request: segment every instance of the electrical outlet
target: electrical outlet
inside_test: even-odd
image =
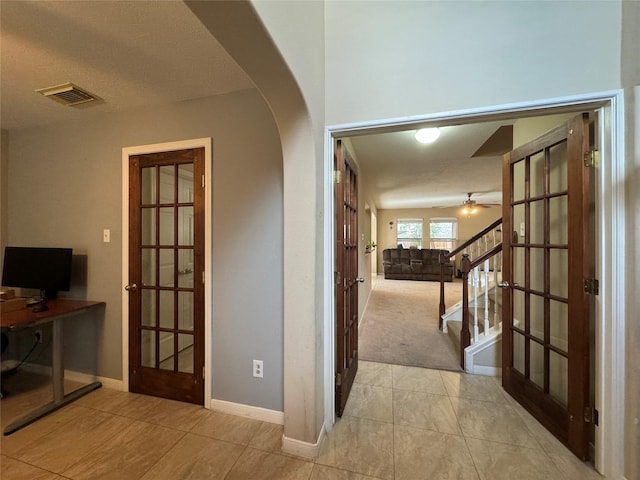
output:
[[[259,378],[263,378],[263,361],[261,360],[253,360],[253,376]]]

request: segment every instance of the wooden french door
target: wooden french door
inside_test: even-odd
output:
[[[129,220],[129,284],[125,287],[129,293],[129,391],[198,404],[204,403],[204,294],[203,275],[204,267],[204,148],[197,148],[166,152],[129,156],[130,203]]]
[[[334,176],[335,174],[335,269],[336,341],[335,396],[336,414],[341,417],[358,368],[358,285],[359,281],[358,274],[358,200],[357,175],[354,162],[342,142],[338,139],[336,150]]]
[[[590,270],[589,210],[588,206],[589,168],[584,164],[589,147],[589,114],[582,114],[504,156],[503,173],[503,215],[504,231],[513,233],[503,235],[504,260],[503,283],[503,387],[521,404],[580,458],[587,459],[591,417],[589,401],[589,307],[588,289]]]

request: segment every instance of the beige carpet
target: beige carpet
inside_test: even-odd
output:
[[[363,360],[393,364],[423,367],[448,370],[460,370],[459,356],[448,335],[438,330],[439,291],[439,282],[399,280],[385,280],[381,275],[375,279],[371,294],[360,325],[359,338],[359,358]],[[462,286],[459,280],[451,283],[445,283],[445,300],[447,307],[461,300]]]

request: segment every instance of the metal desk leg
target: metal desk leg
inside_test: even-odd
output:
[[[53,401],[31,412],[8,425],[4,431],[4,435],[9,435],[50,413],[72,402],[90,392],[102,386],[101,382],[93,382],[64,395],[64,377],[63,354],[63,323],[62,319],[53,320],[52,371]]]
[[[55,321],[54,319],[52,327],[52,376],[53,398],[53,403],[62,401],[64,397],[64,377],[63,354],[63,321]]]

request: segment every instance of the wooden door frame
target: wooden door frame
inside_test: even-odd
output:
[[[625,213],[624,98],[622,89],[588,94],[414,116],[330,126],[325,127],[324,194],[324,298],[324,429],[330,432],[335,422],[334,388],[335,328],[335,305],[333,295],[333,266],[335,262],[333,217],[334,207],[332,178],[334,149],[334,139],[356,135],[416,129],[431,125],[498,120],[502,118],[529,117],[555,113],[577,112],[588,109],[599,110],[601,117],[598,134],[602,146],[600,170],[596,172],[596,272],[600,282],[600,294],[596,301],[596,405],[599,411],[600,423],[596,430],[595,463],[597,470],[609,477],[616,478],[623,473],[624,417],[615,413],[624,411],[625,377],[625,331],[626,315],[624,295],[626,291]]]
[[[122,379],[124,391],[129,391],[129,296],[124,287],[129,281],[129,156],[135,155],[196,148],[204,148],[205,176],[205,211],[204,270],[205,274],[204,297],[204,366],[205,370],[204,381],[204,408],[211,409],[212,368],[211,355],[212,327],[212,263],[212,187],[212,137],[128,147],[122,148],[122,291]]]

